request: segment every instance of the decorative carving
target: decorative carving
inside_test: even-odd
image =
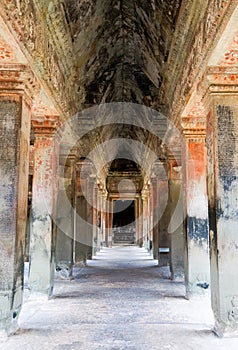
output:
[[[34,99],[32,109],[32,113],[34,117],[34,119],[37,119],[37,116],[52,115],[57,115],[57,112],[53,105],[48,101],[47,105],[44,98],[44,102],[41,97],[38,96],[38,97]]]
[[[211,84],[218,85],[222,85],[226,84],[231,85],[237,84],[238,78],[238,66],[222,66],[216,67],[218,66],[214,67],[210,67],[207,71],[207,78],[206,76],[207,81],[211,86]]]
[[[170,93],[169,99],[173,101],[171,109],[171,115],[178,117],[183,106],[185,105],[187,97],[195,82],[201,78],[204,72],[201,69],[201,63],[205,69],[209,51],[210,51],[214,42],[214,38],[218,27],[226,25],[228,19],[227,13],[232,10],[235,4],[227,0],[213,0],[208,2],[208,7],[204,11],[204,16],[200,16],[200,22],[194,32],[193,38],[189,41],[184,41],[184,27],[191,19],[189,16],[189,10],[191,6],[191,1],[187,1],[185,6],[181,12],[178,22],[177,29],[175,35],[174,44],[171,51],[169,59],[169,66],[173,67],[174,71],[167,71],[170,76],[169,83],[166,88]],[[184,46],[190,41],[190,51],[186,58],[181,59],[183,52],[188,52],[188,49]],[[175,75],[181,81],[177,85],[174,80]]]
[[[60,138],[62,131],[62,124],[60,120],[59,116],[55,116],[51,115],[52,116],[42,116],[42,118],[34,119],[32,121],[32,125],[34,133],[35,136],[44,138],[47,137],[52,137],[59,136]]]
[[[3,40],[0,36],[0,62],[8,62],[6,63],[12,62],[16,62],[16,57],[10,45],[5,42],[5,40]]]
[[[199,101],[194,102],[190,104],[186,108],[186,115],[181,117],[181,125],[183,129],[183,134],[185,138],[192,142],[205,142],[206,128],[206,120],[207,112],[203,102]]]
[[[224,59],[219,62],[219,65],[224,66],[238,65],[238,32],[237,34],[234,38],[229,50],[225,52],[224,57]]]
[[[62,7],[62,2],[50,2],[47,10],[40,0],[31,1],[29,0],[9,0],[1,3],[0,6],[1,14],[6,23],[12,28],[17,41],[22,43],[21,48],[28,56],[30,55],[37,73],[42,80],[46,82],[52,93],[59,108],[60,109],[68,110],[75,105],[72,103],[66,104],[75,97],[71,90],[76,87],[70,81],[70,77],[74,76],[71,65],[72,61],[71,57],[72,53],[72,41],[69,31],[69,27],[66,23],[65,14]]]
[[[30,105],[34,95],[34,94],[39,91],[39,86],[36,78],[30,69],[26,65],[20,64],[12,64],[8,65],[4,64],[0,64],[0,90],[5,91],[9,91],[14,90],[18,93],[25,94],[29,101]]]
[[[113,193],[138,193],[141,191],[143,184],[142,176],[138,175],[130,175],[132,176],[127,178],[126,176],[110,176],[110,174],[107,178],[107,184],[106,184],[108,192]]]

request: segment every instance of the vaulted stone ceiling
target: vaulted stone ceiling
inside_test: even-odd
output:
[[[66,0],[66,11],[75,48],[75,63],[79,73],[78,77],[81,89],[83,90],[85,106],[97,104],[104,102],[130,102],[139,103],[162,111],[165,107],[160,89],[164,76],[164,71],[169,52],[179,10],[182,0],[172,0],[168,1],[160,0],[92,0]]]
[[[148,1],[140,0],[79,0],[65,0],[65,7],[66,16],[70,27],[74,49],[74,64],[77,70],[77,83],[80,88],[80,92],[84,108],[104,103],[119,102],[126,102],[135,103],[149,107],[166,114],[167,108],[164,103],[163,94],[161,87],[164,77],[165,69],[180,7],[182,0],[152,0]],[[144,149],[151,149],[151,161],[158,157],[163,157],[160,147],[167,128],[167,118],[159,118],[157,112],[157,128],[153,120],[148,121],[146,117],[147,111],[139,110],[138,113],[125,121],[123,115],[114,112],[109,125],[100,129],[100,136],[96,137],[97,132],[91,132],[79,142],[80,156],[87,156],[91,149],[110,139],[119,138],[121,141],[110,143],[110,154],[112,159],[118,157],[122,153],[145,167],[149,167],[144,158],[143,165],[141,158],[146,157]],[[136,141],[145,144],[147,148],[136,147]],[[127,140],[134,140],[134,146],[129,147]],[[138,121],[133,122],[134,116]],[[153,135],[149,134],[153,129]],[[121,142],[122,138],[126,142]]]
[[[79,157],[85,157],[93,149],[98,149],[105,141],[118,138],[126,140],[122,145],[120,141],[112,143],[110,150],[112,158],[128,151],[135,162],[142,158],[144,168],[149,166],[147,147],[152,150],[151,159],[157,158],[162,159],[180,154],[180,135],[170,128],[170,121],[174,121],[179,130],[182,130],[181,113],[205,72],[209,54],[219,38],[217,28],[222,28],[228,17],[226,11],[232,11],[236,5],[235,1],[227,0],[72,0],[9,0],[0,2],[1,16],[15,37],[36,75],[44,87],[54,107],[63,119],[69,119],[78,113],[72,125],[77,141],[73,147]],[[137,103],[141,108],[128,113],[123,110],[102,113],[101,107],[105,103]],[[81,113],[94,105],[100,107],[94,114]],[[131,147],[129,143],[136,145],[137,141],[146,147]],[[156,113],[146,111],[143,106],[152,107]],[[102,150],[97,155],[103,161],[103,156]],[[25,60],[20,59],[16,62],[25,64]],[[86,132],[89,138],[82,137]]]

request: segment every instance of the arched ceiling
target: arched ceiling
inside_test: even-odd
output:
[[[92,0],[65,0],[65,11],[71,34],[74,47],[74,64],[78,72],[77,77],[84,108],[103,103],[120,102],[136,103],[166,113],[161,87],[164,77],[165,69],[180,7],[182,0],[172,0],[168,1],[160,0]],[[87,156],[91,150],[107,140],[114,139],[110,144],[110,153],[112,158],[117,157],[122,153],[140,164],[142,158],[150,157],[145,154],[146,150],[151,149],[151,159],[164,156],[161,152],[161,145],[167,126],[167,118],[161,118],[157,126],[152,127],[155,136],[150,134],[153,121],[149,121],[149,128],[146,114],[140,111],[136,114],[137,122],[123,120],[123,115],[118,114],[116,118],[112,118],[111,122],[100,131],[100,137],[96,137],[97,131],[79,141],[79,156]],[[138,146],[135,141],[148,146],[143,148]],[[128,139],[134,141],[134,146],[129,146]],[[148,167],[144,159],[143,166]],[[113,124],[119,121],[121,125]],[[121,139],[127,140],[122,144]]]
[[[197,88],[199,80],[205,72],[210,51],[219,38],[219,30],[222,31],[237,4],[231,0],[31,0],[5,0],[0,2],[1,17],[10,30],[37,77],[49,96],[54,108],[63,119],[68,119],[77,114],[73,130],[77,140],[73,147],[79,157],[85,157],[93,149],[99,149],[98,155],[103,165],[105,156],[99,146],[107,140],[124,139],[124,145],[119,141],[109,145],[112,157],[128,153],[134,162],[143,159],[144,168],[150,167],[154,152],[159,159],[180,155],[180,134],[175,132],[175,128],[170,128],[170,121],[174,121],[178,127],[182,129],[181,114],[191,95]],[[126,113],[121,113],[113,109],[111,113],[102,114],[100,109],[96,115],[80,115],[87,107],[99,106],[116,102],[137,104],[142,107],[125,118]],[[143,106],[152,108],[156,113],[148,113]],[[90,133],[89,139],[82,138],[83,133]],[[135,146],[138,142],[145,145],[144,149]],[[147,148],[152,150],[149,160]],[[23,63],[21,56],[16,63]],[[134,144],[134,148],[129,145]]]
[[[89,106],[105,102],[136,102],[165,112],[160,89],[164,76],[164,71],[170,48],[180,6],[182,0],[172,0],[168,1],[160,0],[92,0],[65,0],[65,7],[75,49],[74,63],[78,70],[78,79],[80,83],[81,92],[84,97],[84,105]]]

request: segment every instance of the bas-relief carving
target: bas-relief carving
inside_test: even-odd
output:
[[[211,48],[216,32],[218,24],[222,22],[230,5],[230,1],[213,0],[208,3],[208,5],[205,16],[206,20],[204,22],[204,16],[201,21],[195,33],[188,57],[186,59],[186,63],[181,66],[182,71],[180,79],[180,83],[176,85],[173,96],[173,104],[171,110],[176,115],[183,106],[186,100],[186,98],[194,83],[204,72],[200,69],[202,64],[205,70],[206,64],[205,65],[208,53]],[[173,51],[177,48],[178,52],[182,49],[183,44],[179,50],[179,43],[183,38],[183,29],[177,31],[181,33],[178,37],[178,43],[174,46]],[[183,15],[183,21],[180,21],[180,26],[184,26],[184,22],[188,22],[188,16],[185,11]],[[171,78],[171,85],[173,82],[173,78]],[[171,65],[173,62],[173,58],[170,63]],[[178,72],[175,73],[179,76]]]
[[[16,57],[10,45],[6,43],[6,42],[0,35],[0,63],[5,63],[16,62]]]
[[[3,14],[14,31],[18,41],[20,41],[31,56],[35,67],[43,80],[47,82],[48,86],[53,93],[53,95],[59,105],[65,110],[69,109],[68,101],[72,101],[72,92],[73,84],[69,84],[69,78],[66,85],[65,77],[67,77],[71,68],[67,62],[71,55],[72,50],[70,42],[70,36],[66,29],[64,16],[63,16],[60,2],[52,8],[57,12],[48,14],[48,27],[44,12],[44,6],[36,0],[34,1],[25,0],[23,1],[13,0],[3,2],[2,7],[4,10]],[[53,21],[56,26],[53,26]]]
[[[136,190],[136,192],[140,192],[142,188],[142,181],[141,177],[137,178],[136,178],[132,176],[132,178],[120,177],[109,176],[107,179],[107,188],[108,192],[116,193],[117,192],[130,192],[134,193]]]

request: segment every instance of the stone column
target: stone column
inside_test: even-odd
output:
[[[93,189],[90,182],[90,175],[92,171],[92,163],[83,161],[77,163],[76,180],[76,220],[75,243],[75,265],[86,265],[88,259],[92,259],[92,215],[92,193]]]
[[[21,309],[23,292],[24,256],[27,212],[29,155],[30,117],[30,100],[28,100],[18,86],[18,92],[9,90],[9,94],[5,93],[1,90],[1,78],[0,80],[0,175],[1,180],[0,183],[0,336],[14,332],[17,328],[17,320]],[[16,76],[14,71],[9,71],[6,76],[11,80],[10,86],[13,87],[13,82]],[[7,78],[4,83],[4,87],[6,90],[7,83]],[[1,71],[3,75],[5,71]]]
[[[158,206],[158,181],[156,177],[155,177],[151,179],[151,185],[152,183],[151,189],[152,187],[153,205],[152,209],[153,211],[153,227],[152,225],[153,233],[153,258],[158,260],[159,254],[159,244],[158,225],[158,217],[159,213]]]
[[[98,186],[96,181],[94,182],[93,195],[93,204],[92,202],[93,209],[92,207],[93,213],[93,223],[92,221],[93,229],[93,255],[97,255],[96,254],[98,250],[98,244],[100,240],[99,233],[98,229],[99,229],[98,225],[98,221],[99,217],[98,216],[100,211],[99,202]]]
[[[147,186],[142,192],[143,210],[143,244],[146,249],[150,248],[149,247],[149,211],[148,213],[149,205],[149,193],[148,184]]]
[[[139,245],[137,246],[142,247],[143,243],[143,224],[142,201],[141,197],[136,197],[135,202],[135,217],[136,241],[136,245]]]
[[[186,246],[185,253],[185,276],[186,292],[188,298],[195,294],[203,292],[206,288],[210,283],[209,249],[208,228],[208,201],[207,196],[206,167],[207,163],[205,139],[205,127],[204,123],[193,123],[189,120],[183,123],[184,129],[185,143],[182,157],[183,173],[184,197],[185,217],[185,242]]]
[[[75,178],[74,180],[75,174],[74,168],[75,156],[67,156],[66,160],[64,156],[60,156],[60,180],[58,197],[57,204],[56,222],[57,224],[56,251],[56,276],[62,278],[70,278],[72,275],[73,259],[74,231],[75,193]]]
[[[53,290],[53,285],[55,266],[55,249],[56,233],[55,216],[58,192],[58,177],[59,155],[59,137],[58,133],[60,126],[59,118],[56,116],[47,116],[44,118],[33,121],[34,135],[34,167],[32,197],[32,223],[30,239],[29,281],[29,286],[31,293],[41,293],[50,296]]]
[[[238,336],[238,245],[238,179],[238,98],[235,94],[221,94],[214,95],[212,99],[213,105],[213,109],[208,118],[207,129],[208,161],[209,216],[210,236],[211,266],[211,276],[212,306],[216,322],[215,330],[219,336]]]
[[[143,245],[143,202],[142,197],[139,197],[138,200],[138,212],[139,216],[138,231],[139,229],[138,238],[138,243],[139,247],[142,247]]]
[[[137,197],[134,202],[135,204],[135,241],[136,245],[138,245],[139,239],[139,202]]]
[[[112,245],[112,235],[113,217],[113,201],[110,197],[107,199],[106,206],[106,245],[107,247],[111,247]]]
[[[96,212],[96,201],[95,194],[96,178],[94,175],[90,175],[87,182],[87,232],[88,240],[91,241],[91,251],[89,248],[88,255],[88,259],[92,259],[93,254],[95,246],[95,242],[96,234],[95,230],[96,226],[96,220],[95,216]]]
[[[148,207],[148,227],[149,237],[148,246],[148,250],[152,255],[153,253],[153,217],[154,211],[153,213],[154,200],[153,189],[151,183],[150,184],[149,192]]]
[[[98,184],[98,191],[97,201],[98,205],[97,216],[97,226],[98,236],[97,251],[100,251],[102,246],[105,245],[105,203],[104,192],[102,187],[101,184]]]
[[[171,161],[170,164],[169,194],[169,199],[170,219],[169,223],[168,230],[170,237],[170,259],[171,279],[175,280],[184,278],[184,235],[183,198],[182,194],[181,171],[181,166],[177,166],[177,164]]]
[[[159,266],[165,266],[169,265],[170,261],[170,250],[169,252],[170,246],[169,226],[170,220],[170,209],[169,192],[169,188],[167,174],[167,166],[165,172],[164,165],[160,167],[162,168],[160,175],[158,173],[158,194],[159,192],[158,201],[159,218],[158,227],[158,240],[159,248],[158,259]]]

